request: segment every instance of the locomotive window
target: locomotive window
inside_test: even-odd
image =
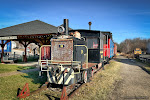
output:
[[[105,35],[104,38],[104,44],[107,44],[107,39]]]
[[[98,40],[97,38],[87,38],[86,41],[87,39],[87,44],[88,48],[97,49],[98,47],[98,43],[99,45]]]
[[[103,41],[104,40],[100,39],[100,49],[103,49]]]

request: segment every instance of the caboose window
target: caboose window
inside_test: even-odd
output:
[[[95,49],[99,48],[98,47],[98,39],[96,38],[87,38],[87,44],[88,48]]]

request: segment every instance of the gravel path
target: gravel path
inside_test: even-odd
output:
[[[5,73],[1,73],[0,76],[1,77],[10,76],[19,74],[31,72],[35,71],[39,71],[39,68],[34,68],[36,69],[31,69],[19,71],[14,71]]]
[[[126,58],[122,56],[119,56],[118,59],[120,59],[122,63],[123,63],[121,67],[121,71],[120,73],[123,79],[115,85],[115,88],[111,95],[110,95],[109,99],[112,100],[150,100],[150,74],[149,74],[143,70],[139,67],[139,64],[132,60]]]

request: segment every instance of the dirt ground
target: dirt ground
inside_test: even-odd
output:
[[[111,94],[110,93],[109,100],[129,100],[127,99],[132,100],[150,100],[150,74],[149,74],[140,68],[138,63],[137,63],[133,60],[126,58],[122,56],[118,56],[117,61],[121,61],[119,62],[123,63],[121,67],[120,76],[121,74],[122,80],[120,82],[116,83],[115,88]]]

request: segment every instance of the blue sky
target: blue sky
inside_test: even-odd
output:
[[[69,26],[74,29],[88,29],[88,22],[91,21],[92,23],[92,30],[111,31],[113,34],[113,38],[115,42],[119,43],[128,38],[128,39],[132,39],[137,37],[146,38],[146,39],[150,38],[150,0],[0,0],[0,28],[3,28],[14,25],[30,21],[35,20],[37,19],[53,25],[58,26],[63,23],[63,19],[67,18],[68,20],[69,18]]]

